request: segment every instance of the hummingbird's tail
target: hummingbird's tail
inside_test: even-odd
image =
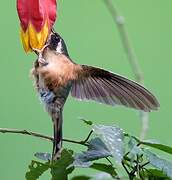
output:
[[[63,124],[62,110],[61,110],[57,113],[55,113],[55,114],[52,119],[53,119],[54,131],[54,138],[53,145],[52,160],[56,160],[60,158],[61,154],[62,142],[62,122]]]

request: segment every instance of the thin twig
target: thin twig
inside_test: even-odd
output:
[[[139,83],[144,84],[144,78],[143,73],[140,66],[138,62],[138,60],[132,45],[129,37],[127,29],[126,29],[124,17],[119,14],[118,11],[114,5],[113,6],[112,0],[103,0],[114,21],[118,28],[122,43],[126,53],[133,72],[135,76],[136,81]],[[140,112],[140,118],[142,122],[142,127],[140,135],[140,139],[143,140],[148,130],[149,117],[147,112]]]
[[[0,128],[0,133],[7,133],[18,134],[27,135],[40,138],[51,141],[52,142],[53,142],[53,138],[49,136],[44,135],[39,133],[26,130],[12,129],[4,128]],[[78,144],[86,146],[88,146],[88,144],[84,141],[78,141],[66,139],[62,139],[62,141],[72,143]]]
[[[141,165],[141,168],[145,167],[147,165],[151,163],[149,161]]]
[[[53,141],[53,138],[49,136],[43,135],[39,133],[25,130],[13,129],[4,128],[0,128],[0,132],[3,133],[8,133],[19,134],[28,135],[32,136],[37,137],[48,140]]]
[[[84,141],[82,141],[84,144],[88,142],[89,139],[93,132],[93,131],[92,129]]]

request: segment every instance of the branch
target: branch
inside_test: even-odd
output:
[[[136,80],[139,83],[144,84],[144,78],[143,73],[140,66],[138,62],[138,60],[133,47],[132,47],[131,43],[127,30],[125,26],[125,20],[123,16],[119,15],[118,11],[113,5],[112,0],[103,0],[114,21],[118,28],[121,39],[123,46],[128,58],[130,64]],[[141,140],[142,139],[144,139],[149,127],[148,125],[149,121],[148,113],[146,112],[140,112],[140,118],[142,122],[142,127],[140,135]]]
[[[54,139],[52,137],[48,136],[35,132],[25,130],[13,129],[4,128],[0,128],[0,133],[5,133],[18,134],[27,135],[40,138],[51,141],[52,143]],[[88,143],[85,141],[77,141],[66,139],[62,139],[62,141],[67,142],[78,144],[86,146],[88,146]]]

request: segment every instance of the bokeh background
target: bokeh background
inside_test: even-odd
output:
[[[158,98],[161,104],[160,111],[150,113],[150,124],[147,138],[156,139],[165,144],[172,145],[171,134],[172,123],[171,116],[172,84],[171,86],[172,48],[172,25],[171,21],[172,17],[172,0],[155,0],[137,1],[139,0],[126,1],[116,0],[114,3],[125,18],[128,31],[141,66],[144,73],[146,87],[153,91]],[[36,58],[35,54],[25,54],[22,48],[19,37],[19,26],[16,8],[15,0],[12,1],[2,1],[0,8],[0,110],[0,127],[11,128],[25,129],[39,132],[44,134],[51,135],[52,131],[52,124],[50,119],[44,110],[33,87],[32,79],[28,76],[33,63]],[[88,64],[101,67],[134,79],[127,57],[122,46],[118,31],[102,0],[76,0],[72,1],[64,0],[59,0],[58,9],[58,20],[56,23],[55,28],[64,38],[68,46],[69,52],[73,60],[82,64]],[[134,135],[139,136],[141,123],[138,117],[138,112],[133,110],[121,107],[116,108],[98,104],[93,102],[79,102],[69,97],[64,110],[64,137],[78,140],[84,138],[87,134],[89,129],[83,125],[79,118],[82,117],[94,121],[95,123],[112,124],[118,125],[126,131]],[[36,138],[18,135],[4,134],[0,134],[0,179],[5,180],[9,180],[14,179],[19,180],[23,180],[29,164],[34,157],[34,152],[51,152],[51,146],[50,142]],[[68,144],[65,143],[64,146],[73,148],[79,152],[80,146]],[[89,171],[83,170],[78,170],[77,173],[85,174]],[[41,179],[49,179],[46,173]]]

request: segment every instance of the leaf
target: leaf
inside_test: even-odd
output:
[[[142,144],[155,148],[163,151],[167,153],[172,154],[172,147],[166,145],[156,142],[148,140],[146,141],[141,141],[140,144]]]
[[[138,142],[131,136],[128,142],[128,147],[130,152],[136,145],[137,147]]]
[[[50,164],[48,163],[41,163],[37,161],[32,161],[30,166],[29,164],[29,169],[30,171],[26,173],[25,177],[26,179],[27,180],[36,180],[46,171],[50,168]]]
[[[80,118],[80,120],[81,120],[86,124],[90,126],[93,125],[93,122],[85,119],[84,118]]]
[[[147,150],[144,150],[144,152],[150,162],[151,165],[162,171],[168,176],[171,178],[172,178],[172,162],[168,161],[164,159],[162,159],[155,154]]]
[[[90,168],[98,170],[102,172],[104,172],[110,175],[115,178],[117,175],[117,174],[114,167],[111,165],[109,165],[101,163],[93,163],[90,167]]]
[[[94,125],[93,128],[94,132],[101,137],[102,137],[102,141],[103,141],[107,148],[115,159],[117,163],[121,163],[122,159],[123,159],[124,151],[124,146],[123,142],[124,138],[124,134],[123,130],[117,127],[113,126],[98,125]]]
[[[144,173],[146,173],[145,176],[149,179],[154,179],[152,178],[156,179],[154,178],[158,179],[165,180],[170,180],[170,178],[166,176],[163,172],[163,171],[155,169],[146,169],[148,170]]]
[[[89,145],[88,150],[81,153],[76,154],[74,164],[75,167],[88,167],[93,163],[89,162],[91,161],[103,158],[110,156],[111,156],[111,154],[105,145],[100,138],[96,137],[98,138],[91,139],[89,142]]]
[[[44,153],[38,152],[34,154],[36,158],[37,156],[37,158],[42,160],[45,161],[50,161],[51,159],[51,154],[49,153]]]
[[[95,137],[97,138],[92,139],[89,141],[89,145],[88,149],[89,151],[93,150],[92,151],[94,150],[99,152],[101,154],[98,154],[98,159],[100,158],[104,158],[110,156],[112,156],[110,152],[106,146],[103,142],[99,137]]]
[[[102,172],[100,173],[98,173],[93,176],[93,179],[96,180],[106,180],[104,179],[108,180],[106,179],[111,179],[111,176],[109,174]]]
[[[71,179],[72,180],[88,180],[92,178],[88,176],[87,176],[76,176]]]
[[[132,137],[134,136],[130,136],[130,138],[128,142],[129,154],[129,158],[130,156],[131,160],[136,156],[134,155],[139,155],[143,154],[142,150],[141,149],[138,145],[138,141],[134,138]]]
[[[61,158],[54,163],[51,168],[52,180],[62,179],[65,180],[67,179],[68,175],[69,174],[74,170],[74,166],[73,168],[72,164],[74,160],[73,155],[73,151],[64,149],[61,154]]]
[[[84,160],[88,157],[85,155],[85,152],[78,154],[76,154],[74,164],[73,162],[74,167],[87,168],[91,166],[92,162],[89,161],[91,160]]]

